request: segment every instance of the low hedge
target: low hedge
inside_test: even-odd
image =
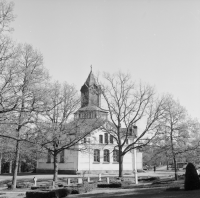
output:
[[[31,190],[47,190],[51,189],[51,186],[33,186],[32,185]]]
[[[122,186],[121,182],[116,183],[115,181],[115,183],[111,183],[107,184],[109,183],[105,183],[97,184],[98,189],[99,188],[118,188]]]
[[[93,190],[93,189],[97,187],[97,184],[93,182],[89,183],[91,182],[87,183],[89,182],[84,182],[84,184],[78,184],[75,188],[74,186],[73,190],[78,190],[76,191],[80,193],[80,194],[89,192]]]
[[[64,189],[57,189],[50,191],[27,191],[26,194],[26,198],[59,198],[66,197],[69,193],[70,195],[70,190],[66,188],[62,188]]]
[[[80,194],[79,190],[77,189],[72,189],[71,192],[71,194]]]
[[[33,183],[29,182],[17,182],[16,187],[17,188],[31,188],[33,185]],[[8,182],[10,183],[7,183],[7,187],[10,189],[12,186],[12,182]]]
[[[49,192],[43,191],[27,191],[26,194],[26,198],[58,198],[58,195],[57,197],[55,191],[47,191]]]

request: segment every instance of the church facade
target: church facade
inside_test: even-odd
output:
[[[119,155],[116,146],[117,145],[112,135],[104,131],[99,128],[97,128],[84,138],[77,146],[81,151],[67,150],[60,154],[58,158],[60,159],[58,167],[59,167],[59,173],[64,173],[73,174],[86,172],[89,173],[118,173],[119,168],[118,157]],[[104,120],[108,120],[108,111],[101,108],[101,88],[97,84],[94,75],[91,71],[85,83],[81,88],[81,107],[74,115],[74,120],[78,120],[85,119],[83,120],[97,119],[99,118]],[[136,156],[134,158],[134,152],[131,151],[126,154],[123,159],[123,166],[124,172],[133,172],[134,168],[134,159],[136,158],[137,168],[138,169],[142,169],[142,153],[137,151],[136,152]],[[36,172],[53,172],[53,158],[48,156],[46,159],[42,159],[38,160]],[[125,144],[129,144],[134,140],[130,137]],[[138,130],[136,126],[134,130]],[[84,147],[88,149],[80,149]]]

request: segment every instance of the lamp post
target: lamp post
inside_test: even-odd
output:
[[[133,156],[134,162],[134,168],[135,180],[135,184],[138,184],[138,180],[137,165],[137,151],[135,147],[133,150],[133,152],[134,158]],[[135,126],[132,125],[132,130],[133,134],[132,132],[133,137],[133,141],[136,142],[137,138],[137,126],[133,125]]]
[[[88,140],[89,142],[89,170],[88,174],[90,174],[90,139]]]
[[[136,148],[134,148],[134,166],[135,180],[135,184],[138,184],[138,180],[137,167],[137,155]]]

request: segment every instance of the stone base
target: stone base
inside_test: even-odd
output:
[[[89,170],[91,171],[85,170],[77,170],[79,171],[73,170],[58,170],[58,174],[68,174],[72,175],[93,174],[117,174],[120,172],[117,170]],[[41,169],[36,169],[36,173],[40,173],[53,174],[53,170]],[[123,175],[128,175],[133,174],[133,171],[131,170],[124,170],[123,173]]]
[[[63,174],[76,175],[76,172],[78,171],[74,170],[58,170],[58,174]],[[53,174],[53,170],[41,169],[36,169],[36,173],[40,173]]]
[[[99,173],[104,174],[117,174],[120,172],[117,170],[89,170],[91,171],[85,170],[80,170],[76,172],[78,173],[76,174],[84,174],[82,173],[89,174],[101,174]],[[133,171],[131,170],[124,170],[123,173],[124,174],[126,175],[127,173],[127,175],[132,174],[133,174]]]

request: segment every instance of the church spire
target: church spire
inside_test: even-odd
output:
[[[91,66],[91,70],[89,75],[85,83],[88,87],[92,85],[97,85],[95,78],[92,71],[92,64]]]
[[[91,70],[84,84],[81,88],[81,107],[84,107],[89,105],[93,105],[99,107],[100,107],[100,97],[101,93],[100,92],[100,88],[96,82],[95,78],[92,71],[92,67],[91,65]]]

